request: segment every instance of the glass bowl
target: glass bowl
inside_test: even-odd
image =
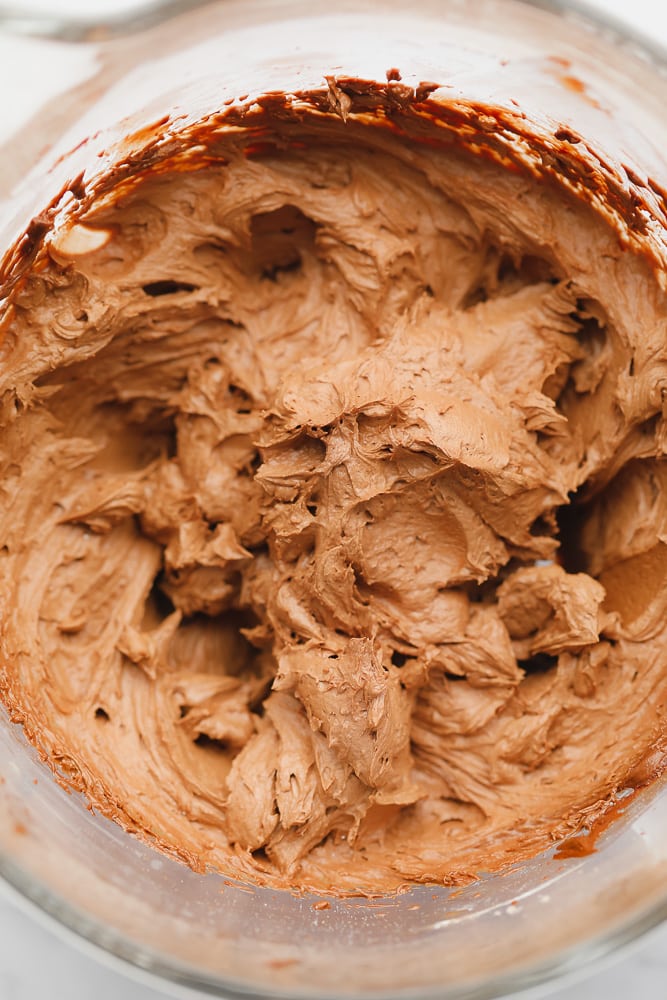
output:
[[[667,781],[659,779],[618,803],[608,828],[462,888],[419,887],[389,898],[332,899],[247,886],[214,873],[201,875],[162,855],[86,809],[80,797],[61,788],[17,727],[0,711],[0,874],[6,883],[62,925],[101,950],[153,975],[164,989],[184,989],[220,997],[495,997],[551,982],[634,939],[667,916]],[[6,248],[67,181],[83,171],[90,178],[127,150],[128,135],[138,146],[156,137],[167,114],[177,127],[218,109],[225,101],[273,89],[320,87],[328,73],[383,80],[388,67],[400,67],[403,77],[445,84],[447,99],[460,97],[524,112],[546,137],[570,130],[586,137],[591,162],[630,195],[640,187],[653,223],[645,237],[655,260],[666,265],[663,191],[667,190],[666,60],[655,48],[565,4],[511,0],[425,0],[416,8],[386,0],[340,0],[334,7],[319,0],[227,0],[218,3],[150,5],[142,14],[101,24],[7,17],[5,27],[44,37],[0,38],[0,46],[20,52],[24,78],[39,80],[29,112],[3,123],[0,169],[0,247]]]

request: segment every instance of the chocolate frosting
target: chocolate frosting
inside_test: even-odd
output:
[[[286,100],[277,94],[192,129],[160,153],[135,154],[109,172],[66,219],[46,215],[6,257],[0,376],[2,697],[63,782],[84,791],[91,806],[198,869],[213,868],[261,883],[339,892],[386,892],[412,881],[458,883],[535,853],[602,814],[662,739],[667,678],[667,481],[664,467],[667,307],[653,263],[622,244],[606,213],[572,190],[573,160],[562,182],[501,157],[480,114],[469,108],[465,134],[424,113],[430,88],[411,95],[394,82],[354,109],[360,91],[331,82],[320,92]]]

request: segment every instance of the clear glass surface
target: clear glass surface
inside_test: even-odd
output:
[[[163,987],[179,985],[216,996],[401,997],[491,998],[552,980],[619,947],[667,916],[667,783],[663,780],[633,798],[588,856],[557,859],[551,851],[502,875],[489,876],[463,889],[420,887],[393,898],[333,900],[322,910],[315,897],[240,885],[218,874],[198,875],[135,840],[60,787],[15,726],[0,712],[0,875],[23,896],[95,946],[161,978]],[[423,0],[418,8],[386,0],[341,0],[336,5],[298,0],[228,0],[191,7],[188,13],[141,28],[138,20],[72,27],[53,20],[39,22],[45,39],[0,40],[0,44],[24,45],[26,74],[54,59],[70,73],[68,89],[55,94],[47,72],[30,114],[6,127],[0,159],[0,246],[3,250],[69,178],[106,170],[133,142],[147,142],[152,125],[171,113],[182,125],[219,108],[225,100],[278,88],[287,90],[321,86],[327,72],[384,80],[387,67],[450,85],[446,94],[524,111],[544,136],[564,127],[585,136],[593,159],[600,156],[630,191],[634,175],[651,178],[655,196],[646,211],[655,215],[646,238],[657,258],[667,260],[660,190],[667,190],[666,63],[650,43],[622,39],[613,26],[595,22],[569,6],[513,0]]]

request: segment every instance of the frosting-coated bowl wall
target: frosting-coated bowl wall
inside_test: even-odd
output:
[[[667,871],[663,833],[667,812],[667,795],[659,793],[633,805],[599,841],[597,854],[558,860],[548,856],[459,890],[422,887],[392,898],[333,900],[323,910],[321,897],[237,885],[216,874],[200,876],[133,839],[109,821],[86,812],[78,800],[60,789],[15,728],[5,725],[1,734],[3,761],[2,872],[8,882],[69,929],[140,968],[222,997],[249,990],[257,996],[414,996],[492,997],[559,976],[608,953],[665,916],[664,888]]]
[[[618,934],[633,933],[656,917],[665,862],[658,837],[663,799],[638,796],[624,817],[599,839],[597,853],[577,859],[542,858],[503,877],[488,878],[461,891],[422,889],[385,901],[332,901],[325,909],[317,899],[229,885],[220,876],[198,876],[133,841],[112,825],[85,812],[76,798],[61,791],[8,724],[2,731],[7,743],[3,811],[6,877],[63,921],[110,950],[175,979],[238,988],[319,994],[410,991],[495,994],[515,983],[551,975],[559,965],[608,948]],[[383,80],[389,67],[398,67],[406,85],[440,81],[442,101],[458,97],[522,111],[550,144],[557,171],[559,143],[566,141],[568,128],[587,137],[590,162],[608,196],[604,203],[612,221],[660,267],[664,250],[661,193],[666,168],[661,160],[660,77],[628,56],[624,74],[618,72],[619,61],[589,29],[519,5],[481,5],[437,15],[425,11],[423,24],[394,7],[379,20],[370,7],[300,19],[299,5],[258,5],[257,10],[226,3],[192,16],[192,49],[176,52],[186,29],[177,22],[125,43],[110,45],[101,55],[107,93],[78,119],[91,83],[62,105],[73,121],[32,174],[6,205],[3,246],[83,170],[86,183],[166,135],[247,94],[322,86],[324,74]],[[634,197],[650,221],[640,236],[626,226]],[[167,52],[159,62],[151,59],[114,84],[136,54]],[[53,204],[53,216],[72,210],[67,198]],[[210,39],[218,20],[221,34]],[[649,175],[652,184],[634,182]]]

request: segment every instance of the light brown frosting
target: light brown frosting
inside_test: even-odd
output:
[[[0,511],[1,690],[9,708],[64,782],[84,791],[92,807],[191,864],[266,883],[344,892],[384,892],[413,881],[457,883],[539,851],[602,814],[662,738],[667,680],[667,474],[664,468],[667,307],[651,263],[622,246],[616,230],[583,199],[477,145],[472,151],[420,114],[429,90],[411,101],[388,86],[355,116],[355,93],[331,85],[295,109],[272,101],[185,137],[160,159],[137,156],[81,201],[78,217],[59,227],[44,221],[7,258],[1,370]]]

